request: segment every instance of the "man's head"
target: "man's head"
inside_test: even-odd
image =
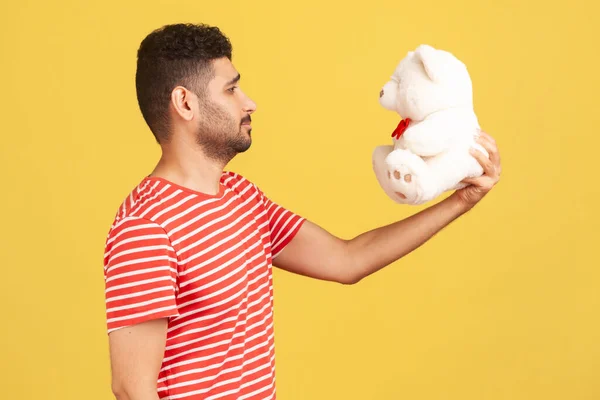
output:
[[[175,139],[188,139],[190,135],[208,156],[219,161],[228,161],[237,153],[247,150],[251,143],[250,115],[257,107],[238,87],[240,76],[232,64],[232,47],[230,41],[218,28],[200,24],[176,24],[165,26],[149,34],[142,42],[138,51],[136,78],[136,87],[139,105],[144,118],[159,143],[165,145]],[[188,137],[174,138],[175,134]]]

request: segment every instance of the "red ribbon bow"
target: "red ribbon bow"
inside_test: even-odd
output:
[[[402,119],[392,134],[392,137],[395,137],[397,141],[398,139],[399,141],[400,137],[408,127],[412,119],[408,118],[404,118],[406,119]]]

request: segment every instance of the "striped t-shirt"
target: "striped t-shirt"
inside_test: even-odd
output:
[[[304,219],[269,200],[256,186],[238,174],[225,171],[221,177],[219,194],[211,195],[197,192],[156,177],[147,177],[131,192],[119,209],[107,238],[104,259],[107,324],[108,332],[155,318],[168,318],[166,349],[157,382],[158,395],[162,399],[275,399],[273,315],[272,261],[297,233]]]

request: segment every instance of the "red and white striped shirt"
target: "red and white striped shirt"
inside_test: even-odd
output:
[[[298,231],[304,219],[269,200],[256,186],[237,173],[223,172],[219,193],[213,196],[197,192],[156,177],[147,177],[134,189],[119,209],[107,238],[104,259],[107,324],[108,332],[155,318],[169,318],[165,354],[158,378],[157,391],[161,399],[275,399],[273,313],[272,260],[281,252]]]

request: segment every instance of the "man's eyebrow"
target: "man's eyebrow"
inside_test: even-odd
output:
[[[234,84],[240,80],[241,78],[241,76],[238,72],[237,76],[228,82],[227,81],[226,86],[228,86]]]

